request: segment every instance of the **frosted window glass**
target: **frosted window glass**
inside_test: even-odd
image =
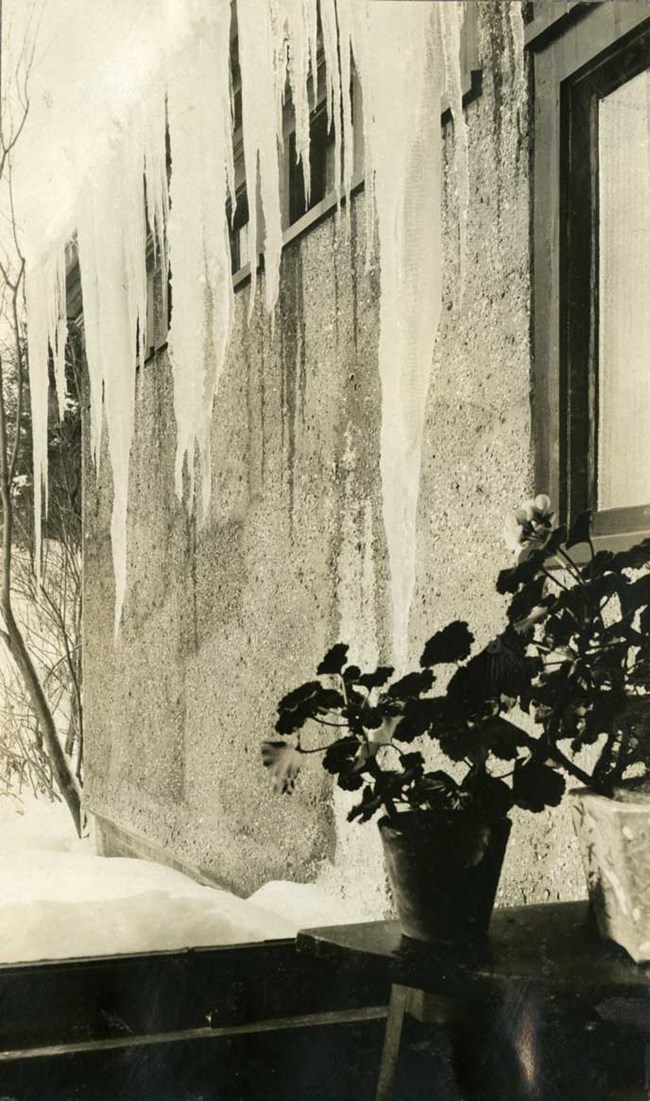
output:
[[[645,71],[604,98],[599,105],[599,350],[598,507],[602,509],[650,504],[650,71]]]

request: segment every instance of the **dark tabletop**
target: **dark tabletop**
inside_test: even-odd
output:
[[[621,948],[601,940],[591,920],[587,902],[570,902],[498,909],[493,913],[488,944],[481,954],[462,959],[457,954],[446,955],[429,946],[401,937],[398,922],[372,922],[306,930],[298,933],[297,950],[308,953],[334,965],[364,970],[386,969],[387,976],[393,981],[455,996],[483,993],[517,982],[535,984],[558,993],[587,993],[592,997],[611,996],[650,1000],[650,966],[637,966]]]

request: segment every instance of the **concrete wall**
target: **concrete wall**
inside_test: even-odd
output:
[[[104,461],[98,486],[88,469],[85,502],[85,707],[87,734],[87,807],[102,818],[106,851],[122,850],[109,822],[143,841],[143,852],[158,852],[246,894],[270,878],[317,880],[339,891],[358,915],[384,912],[385,883],[376,827],[345,824],[346,798],[333,790],[319,768],[307,769],[293,798],[274,796],[259,760],[259,741],[272,730],[275,702],[287,689],[309,676],[328,645],[343,638],[361,659],[388,658],[390,611],[379,476],[378,270],[365,270],[364,195],[356,196],[348,220],[329,217],[285,250],[275,331],[260,308],[247,325],[248,288],[238,291],[236,330],[214,414],[212,504],[206,526],[197,529],[173,494],[175,434],[170,373],[164,354],[143,371],[133,452],[129,507],[129,585],[121,637],[113,643],[113,586],[109,536],[111,495],[109,464]],[[466,277],[461,298],[451,129],[446,135],[445,220],[446,287],[427,415],[421,483],[417,588],[412,615],[412,652],[417,657],[424,639],[453,616],[469,617],[480,641],[500,628],[503,613],[493,582],[505,559],[501,535],[505,511],[531,490],[529,218],[527,116],[515,64],[507,4],[478,4],[483,90],[469,108],[471,193]],[[500,892],[510,902],[578,896],[583,881],[564,810],[516,821]]]

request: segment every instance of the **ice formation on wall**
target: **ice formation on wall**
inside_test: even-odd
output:
[[[170,59],[168,73],[168,117],[172,149],[171,204],[168,235],[172,278],[172,317],[169,340],[174,383],[174,398],[177,432],[176,489],[181,497],[183,469],[185,460],[192,497],[196,444],[201,462],[203,511],[207,509],[210,493],[210,430],[214,396],[225,359],[230,334],[233,304],[228,226],[225,214],[227,198],[234,202],[234,175],[231,126],[229,51],[230,10],[228,4],[214,5],[205,14],[196,37]]]
[[[65,245],[58,252],[54,252],[41,263],[30,266],[26,272],[25,293],[31,368],[30,379],[34,489],[35,555],[36,573],[40,577],[41,561],[41,535],[43,510],[47,511],[48,467],[49,355],[47,350],[52,349],[59,414],[63,415],[66,398],[65,352],[67,336]]]
[[[440,208],[441,141],[431,139],[432,120],[440,117],[444,56],[448,73],[453,72],[451,42],[459,43],[462,6],[424,3],[356,4],[348,0],[353,52],[362,87],[366,174],[372,180],[380,259],[380,315],[379,366],[382,389],[381,464],[384,518],[390,562],[393,616],[393,660],[400,667],[407,658],[409,613],[415,582],[416,550],[416,521],[425,408],[441,305]]]
[[[282,41],[277,28],[277,5],[275,0],[237,0],[239,62],[241,71],[243,140],[249,212],[249,235],[251,258],[256,256],[258,237],[258,196],[264,224],[265,294],[267,308],[272,312],[277,301],[279,286],[279,271],[282,243],[282,225],[281,221],[279,155],[283,142],[282,107],[282,90],[284,83],[284,71],[279,67],[284,51],[277,49]],[[252,312],[257,277],[256,264],[252,263],[250,308]]]
[[[112,527],[118,623],[126,585],[126,527],[129,455],[133,431],[136,362],[146,350],[146,242],[148,221],[165,275],[168,261],[172,275],[173,305],[170,338],[178,438],[177,489],[182,490],[185,464],[191,489],[197,451],[201,462],[204,507],[210,494],[209,433],[214,397],[226,354],[233,313],[226,202],[234,196],[228,58],[231,33],[231,0],[112,0],[99,8],[82,0],[47,0],[34,67],[32,105],[17,168],[22,181],[20,222],[28,243],[31,370],[37,402],[44,402],[48,347],[58,356],[62,247],[77,228],[91,391],[92,443],[99,464],[103,414],[106,420],[115,496]],[[461,211],[467,198],[466,149],[458,55],[464,4],[429,1],[320,0],[327,108],[335,137],[336,188],[346,195],[352,178],[352,59],[362,87],[366,190],[372,240],[376,220],[381,277],[379,360],[382,386],[381,472],[392,581],[395,659],[405,659],[416,556],[416,517],[424,411],[440,307],[440,149],[437,126],[444,83],[454,114]],[[253,258],[260,240],[264,257],[266,306],[272,314],[278,296],[282,242],[280,155],[283,139],[283,104],[288,86],[295,106],[296,148],[309,186],[309,117],[317,83],[317,0],[235,0],[242,93],[243,140]],[[165,124],[171,147],[170,209],[167,192]],[[37,469],[44,480],[41,407]],[[257,272],[252,262],[250,302],[254,300]]]
[[[98,176],[87,184],[78,212],[78,240],[82,293],[85,312],[90,301],[91,338],[88,347],[89,371],[95,418],[101,416],[98,393],[103,395],[113,482],[113,507],[111,527],[116,590],[115,603],[116,629],[119,624],[126,587],[126,530],[129,460],[133,433],[136,363],[143,362],[146,345],[147,285],[146,256],[147,238],[143,178],[144,160],[141,127],[146,125],[137,108],[120,142]],[[99,430],[95,419],[93,447],[99,447]]]

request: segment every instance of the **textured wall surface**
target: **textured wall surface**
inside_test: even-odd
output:
[[[329,217],[285,249],[275,330],[260,308],[247,324],[248,288],[238,291],[236,330],[214,414],[212,502],[207,522],[199,528],[174,496],[173,472],[175,439],[170,373],[163,354],[142,372],[129,497],[129,582],[121,637],[113,643],[113,585],[109,535],[111,495],[109,466],[104,462],[98,482],[87,469],[85,507],[85,695],[88,808],[192,868],[245,894],[273,877],[321,882],[341,893],[357,914],[382,914],[387,897],[376,828],[346,825],[346,798],[331,789],[320,768],[307,769],[293,798],[274,796],[259,760],[259,741],[272,730],[275,702],[290,687],[311,675],[327,646],[343,638],[359,660],[388,659],[390,615],[379,478],[378,270],[365,268],[364,195],[356,196],[348,219]],[[528,147],[522,87],[517,75],[506,4],[479,5],[483,90],[467,111],[470,133],[470,200],[466,273],[461,290],[452,131],[445,135],[445,199],[446,287],[427,415],[421,480],[417,586],[411,621],[412,656],[417,659],[424,639],[454,616],[468,617],[480,642],[500,629],[504,612],[493,582],[506,557],[501,537],[505,511],[531,491]],[[583,890],[579,859],[564,809],[539,816],[517,816],[501,887],[501,901],[516,902],[578,896]]]

